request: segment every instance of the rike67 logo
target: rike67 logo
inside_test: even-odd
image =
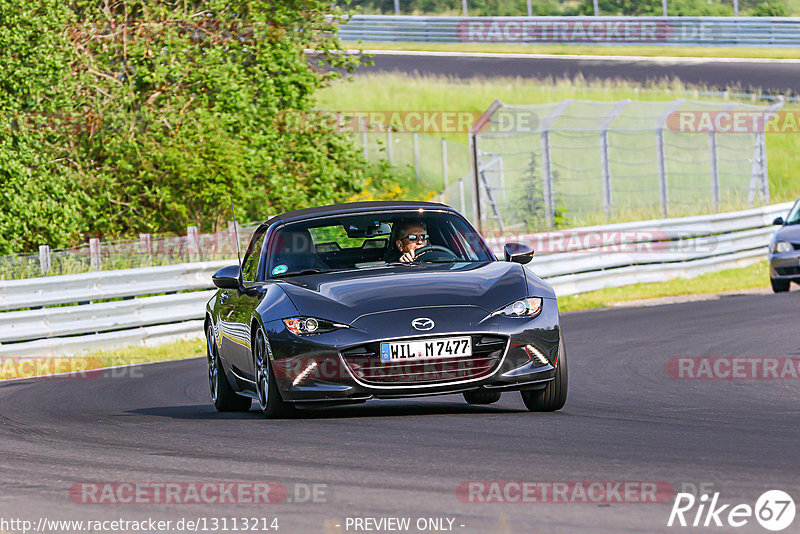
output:
[[[697,527],[721,527],[726,526],[736,528],[747,525],[753,518],[764,528],[771,531],[781,531],[789,527],[793,522],[796,512],[795,502],[788,493],[780,490],[769,490],[762,494],[757,500],[754,506],[744,503],[734,505],[730,504],[723,504],[719,502],[720,493],[716,492],[711,495],[705,493],[698,497],[690,493],[677,493],[668,521],[666,526]]]

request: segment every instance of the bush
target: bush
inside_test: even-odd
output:
[[[336,75],[308,63],[303,48],[320,50],[321,60],[348,71],[361,60],[336,54],[340,47],[328,3],[316,0],[215,0],[178,2],[170,0],[76,0],[66,6],[56,0],[6,0],[0,6],[0,62],[5,68],[0,73],[0,105],[38,120],[6,120],[15,134],[0,141],[0,176],[6,201],[0,208],[0,253],[73,243],[84,233],[106,238],[140,232],[184,232],[188,224],[210,231],[225,227],[230,217],[230,193],[235,198],[239,220],[257,220],[284,210],[343,201],[360,194],[376,171],[332,125],[313,119],[314,92]],[[380,167],[378,183],[392,182],[390,170]]]

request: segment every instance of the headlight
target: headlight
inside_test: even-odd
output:
[[[536,317],[541,312],[543,300],[537,297],[530,297],[515,302],[493,313],[492,315],[503,315],[511,317],[525,317],[529,318]]]
[[[343,324],[335,323],[328,321],[311,317],[296,317],[282,320],[289,331],[297,335],[307,335],[327,332],[342,328],[348,328],[348,326]]]
[[[783,241],[777,241],[773,249],[774,252],[779,253],[791,252],[793,250],[793,246],[789,242]]]

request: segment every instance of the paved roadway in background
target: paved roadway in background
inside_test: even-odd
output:
[[[141,366],[121,377],[32,380],[0,384],[0,518],[95,518],[279,516],[282,533],[344,532],[336,526],[348,516],[456,517],[456,532],[676,532],[665,527],[671,504],[468,504],[457,500],[455,487],[467,480],[615,480],[666,481],[678,490],[683,483],[712,483],[724,503],[752,503],[766,489],[780,488],[800,499],[800,380],[677,380],[667,377],[665,363],[675,356],[800,356],[797,322],[800,294],[730,296],[719,300],[563,314],[563,325],[570,366],[570,392],[566,408],[556,414],[527,413],[517,393],[506,393],[497,405],[471,408],[457,395],[402,401],[376,401],[359,406],[329,408],[292,420],[265,420],[258,414],[217,414],[209,404],[203,358]],[[328,503],[255,506],[151,506],[74,504],[67,495],[71,484],[82,481],[274,481],[286,484],[327,483]],[[764,532],[753,522],[739,532]]]
[[[359,69],[356,73],[381,72],[400,72],[410,74],[439,75],[465,79],[474,77],[573,78],[579,75],[588,80],[622,79],[637,83],[676,78],[684,82],[720,89],[735,85],[746,91],[761,91],[775,94],[800,93],[800,60],[685,58],[635,58],[592,56],[557,56],[510,54],[468,54],[417,52],[374,51],[373,60],[376,65]]]

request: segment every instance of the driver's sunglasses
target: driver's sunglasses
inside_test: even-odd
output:
[[[427,241],[430,235],[426,234],[410,234],[401,239],[407,239],[412,242],[421,241]]]

